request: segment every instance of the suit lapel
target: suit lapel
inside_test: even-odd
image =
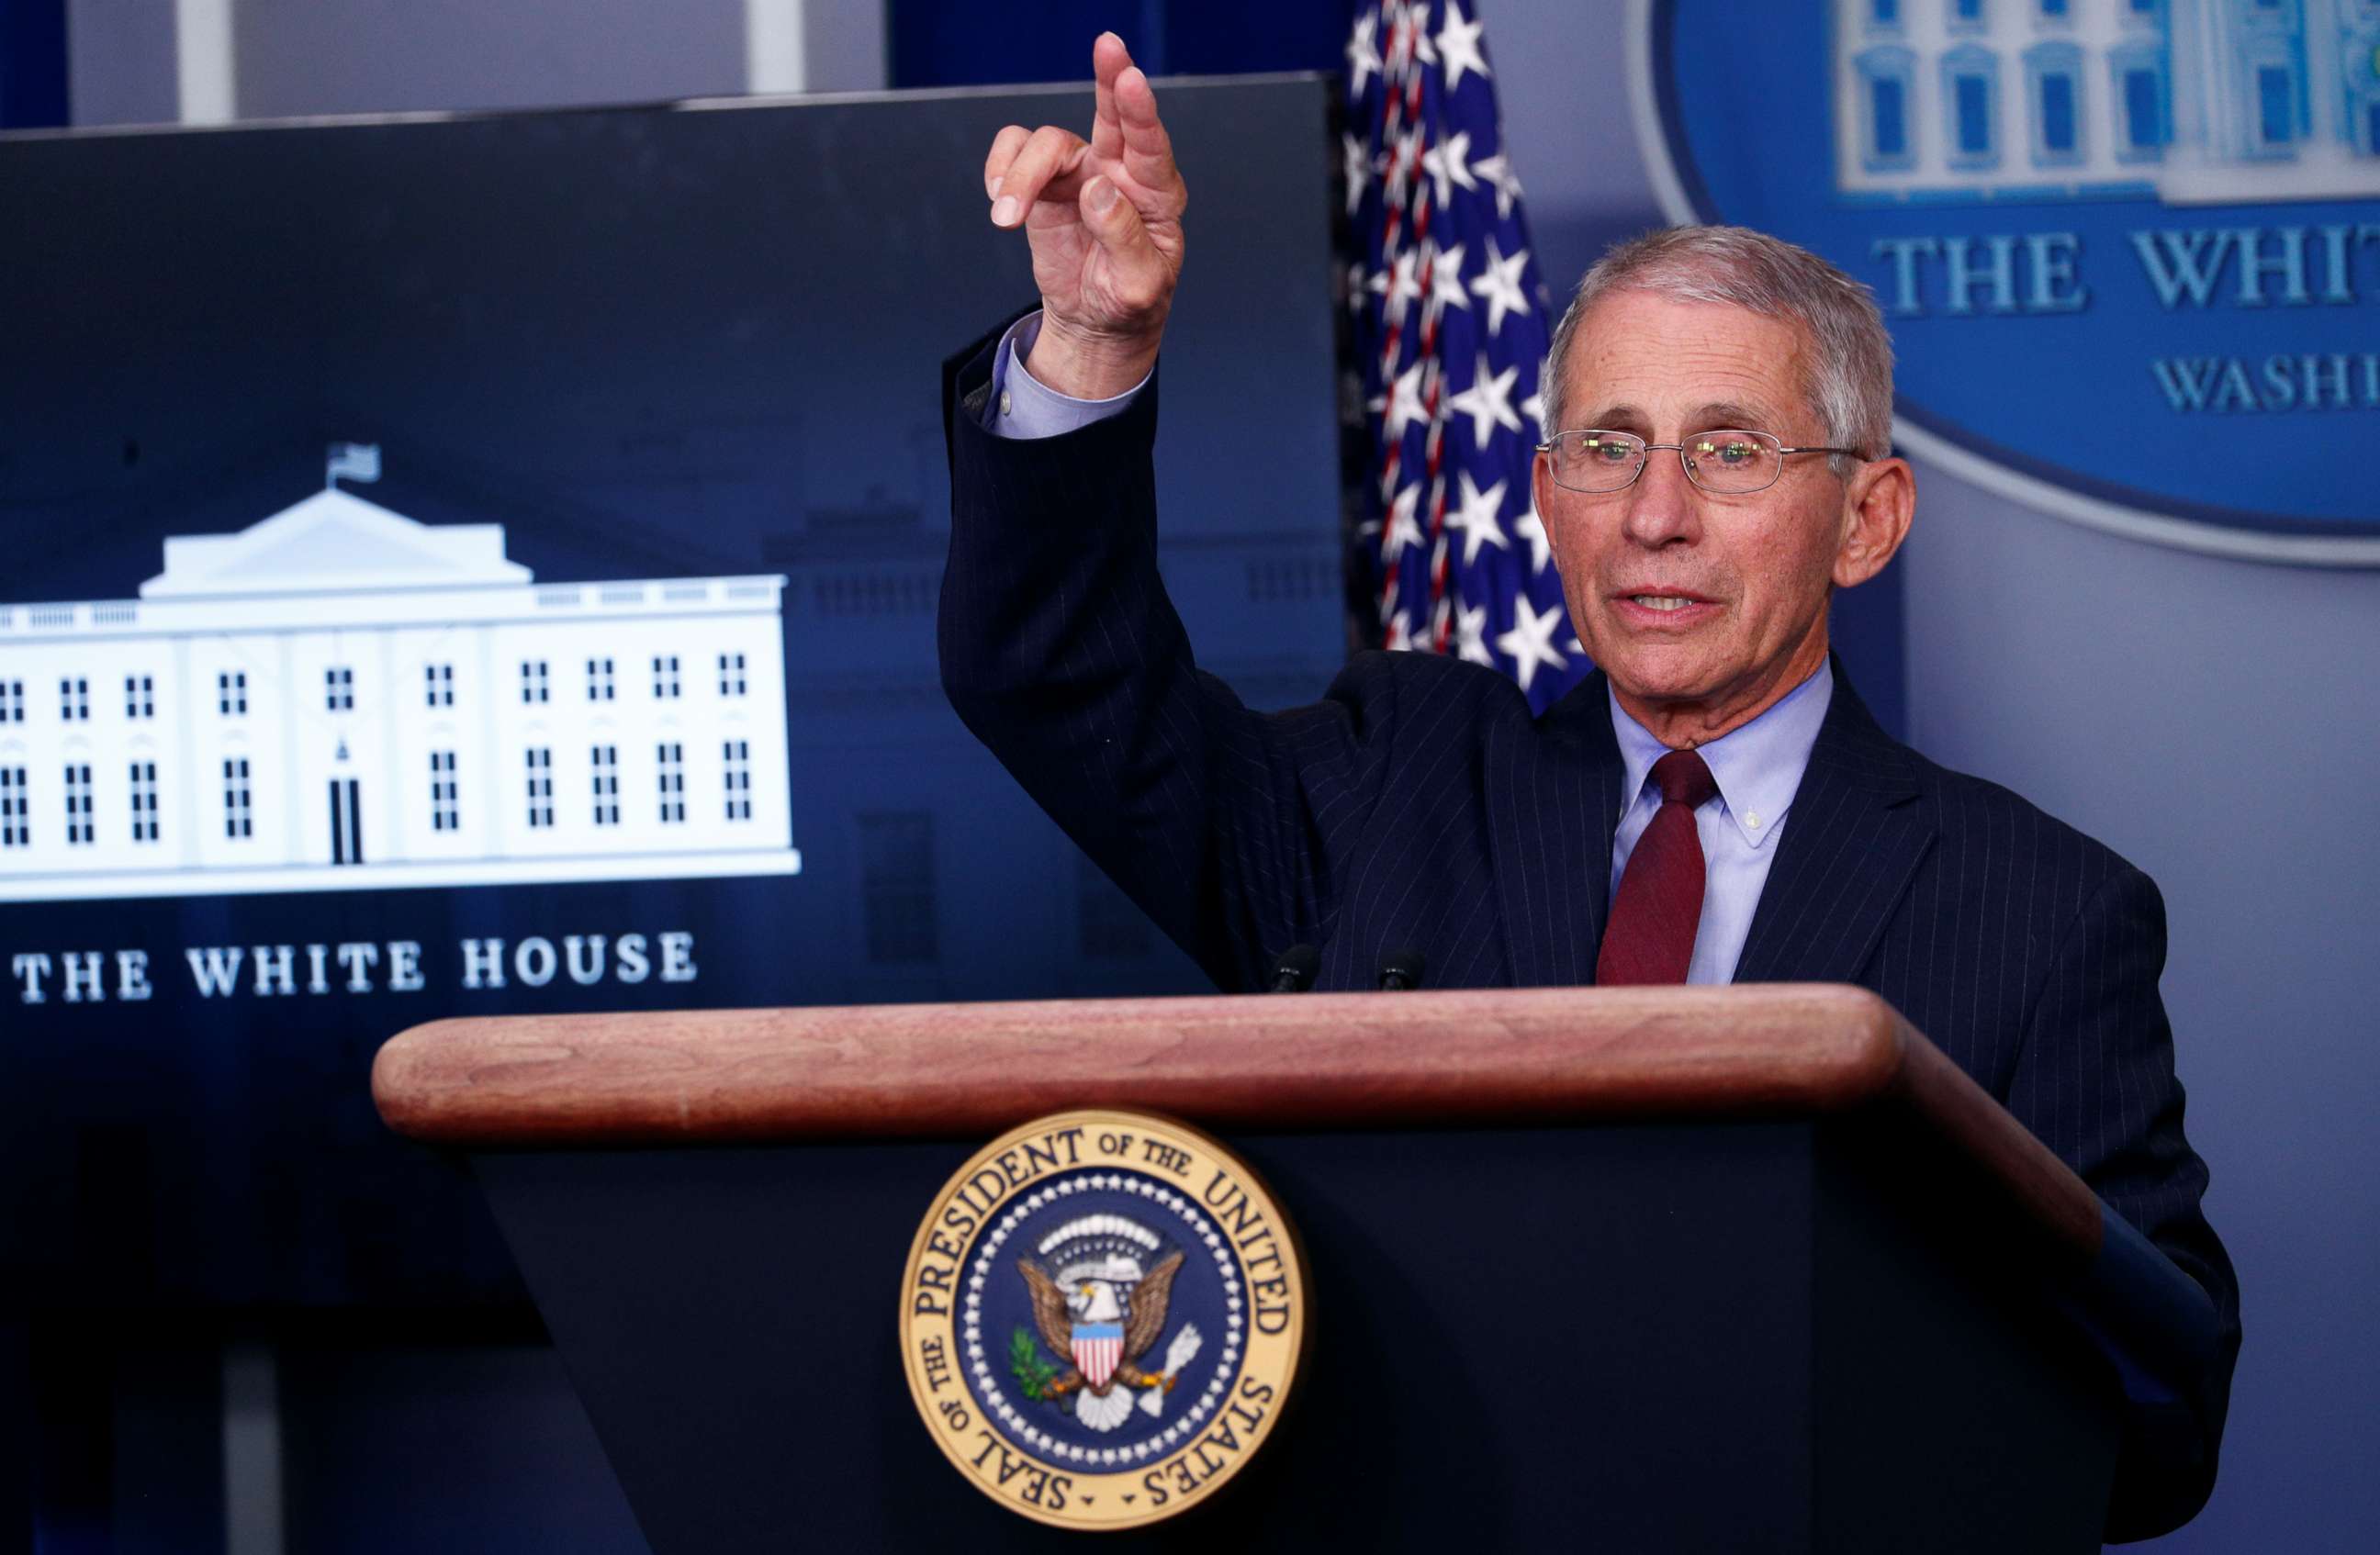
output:
[[[1560,986],[1590,983],[1608,903],[1611,851],[1622,766],[1609,720],[1604,678],[1598,672],[1572,690],[1532,724],[1513,720],[1497,727],[1487,768],[1499,778],[1489,795],[1490,838],[1515,986]]]
[[[1937,834],[1921,792],[1913,753],[1885,734],[1857,697],[1838,662],[1832,701],[1793,802],[1736,970],[1735,982],[1852,982],[1864,965]]]

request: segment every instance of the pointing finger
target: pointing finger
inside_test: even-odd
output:
[[[1123,135],[1123,167],[1134,183],[1158,199],[1159,209],[1150,213],[1166,216],[1178,215],[1186,197],[1167,133],[1160,116],[1154,92],[1144,73],[1135,66],[1122,71],[1112,90]]]
[[[1116,79],[1132,63],[1126,45],[1116,33],[1104,31],[1095,42],[1093,54],[1096,106],[1091,145],[1094,155],[1110,161],[1121,154],[1123,140],[1121,124],[1116,112],[1113,94]]]
[[[998,131],[988,155],[984,170],[985,187],[987,199],[996,199],[1000,193],[1003,177],[1029,138],[1029,132],[1019,125],[1010,125]]]

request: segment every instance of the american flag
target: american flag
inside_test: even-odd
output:
[[[1589,669],[1570,625],[1528,478],[1533,447],[1543,436],[1539,376],[1552,325],[1513,171],[1501,143],[1494,82],[1478,20],[1462,0],[1373,0],[1360,6],[1346,51],[1349,116],[1343,149],[1350,240],[1346,286],[1363,387],[1369,454],[1359,530],[1386,646],[1455,655],[1503,671],[1541,711]]]

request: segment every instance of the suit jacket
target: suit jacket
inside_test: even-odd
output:
[[[1273,715],[1252,712],[1196,663],[1156,568],[1153,383],[1121,415],[1056,439],[1009,441],[983,428],[990,352],[980,348],[945,378],[954,517],[940,617],[942,679],[955,709],[1044,808],[1226,992],[1262,988],[1274,956],[1294,943],[1320,948],[1318,988],[1369,988],[1390,953],[1419,950],[1430,987],[1591,983],[1606,917],[1623,768],[1599,674],[1535,719],[1513,684],[1479,666],[1420,654],[1357,654],[1318,705]],[[1882,731],[1837,667],[1837,684],[1743,947],[1735,980],[1848,982],[1878,992],[2208,1292],[2222,1329],[2220,1372],[2180,1418],[2144,1423],[2187,1461],[2110,1527],[2172,1525],[2192,1514],[2210,1488],[2238,1331],[2236,1277],[2199,1208],[2208,1174],[2185,1139],[2168,1024],[2157,989],[2167,945],[2162,900],[2152,881],[2110,850],[1999,786],[1942,768]]]

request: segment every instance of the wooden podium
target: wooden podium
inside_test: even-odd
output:
[[[1304,1236],[1314,1292],[1306,1368],[1278,1436],[1211,1507],[1111,1542],[1172,1548],[2046,1552],[2096,1550],[2118,1471],[2125,1398],[2110,1347],[2150,1358],[2187,1346],[2155,1308],[2197,1288],[2118,1292],[2093,1278],[2107,1222],[2091,1191],[1880,999],[1845,986],[1425,993],[761,1010],[436,1021],[399,1035],[378,1056],[374,1093],[393,1128],[469,1157],[629,1499],[659,1555],[808,1549],[1050,1549],[1087,1537],[1026,1522],[977,1493],[941,1456],[909,1399],[895,1336],[905,1256],[940,1187],[974,1148],[1024,1119],[1080,1105],[1155,1110],[1219,1133],[1262,1175]]]

